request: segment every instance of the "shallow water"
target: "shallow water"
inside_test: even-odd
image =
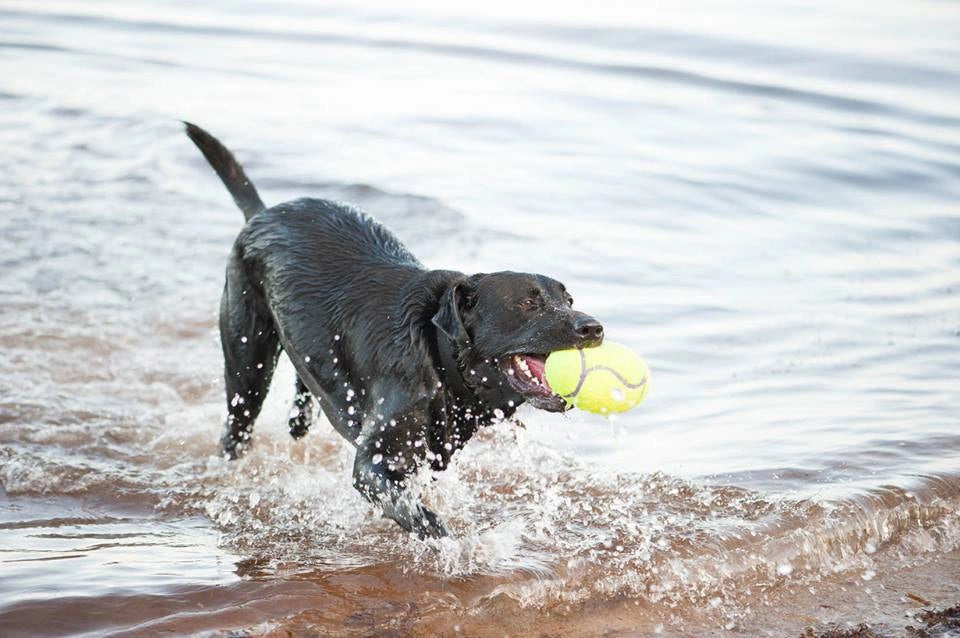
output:
[[[0,620],[4,635],[250,631],[337,634],[555,634],[782,635],[822,620],[895,617],[915,605],[905,588],[940,605],[960,600],[960,363],[960,9],[952,3],[709,4],[638,11],[606,2],[535,9],[494,2],[482,16],[434,2],[409,7],[269,3],[7,2],[0,7]],[[611,422],[589,415],[522,412],[525,429],[502,423],[479,435],[435,481],[423,476],[419,489],[454,531],[454,539],[417,543],[378,516],[350,487],[351,450],[322,420],[302,442],[284,433],[294,374],[284,363],[256,428],[254,452],[235,464],[216,457],[216,444],[224,412],[216,315],[225,259],[243,218],[176,122],[182,117],[206,126],[235,150],[268,203],[308,194],[354,202],[385,222],[427,266],[475,271],[509,269],[545,272],[566,282],[580,308],[603,320],[608,335],[642,352],[654,373],[647,404]]]

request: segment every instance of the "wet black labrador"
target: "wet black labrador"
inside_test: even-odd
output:
[[[353,477],[355,487],[401,526],[421,537],[447,535],[443,523],[405,491],[405,481],[423,462],[440,471],[480,427],[508,417],[524,402],[548,411],[564,411],[566,402],[551,392],[543,376],[546,353],[559,349],[600,344],[604,329],[593,317],[571,309],[572,301],[563,284],[544,275],[509,272],[469,275],[449,270],[426,270],[384,226],[350,207],[327,200],[304,198],[267,208],[235,158],[214,136],[187,122],[187,133],[216,171],[247,220],[235,242],[227,266],[220,316],[228,414],[221,448],[234,459],[250,445],[252,429],[264,399],[280,352],[285,350],[298,374],[295,407],[289,422],[292,437],[303,437],[311,424],[314,396],[336,430],[356,447]]]

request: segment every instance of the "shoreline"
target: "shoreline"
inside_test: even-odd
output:
[[[953,625],[942,633],[935,622],[929,625],[923,620],[941,617],[960,625],[960,549],[919,564],[879,572],[866,583],[849,573],[817,587],[801,584],[785,586],[765,594],[738,619],[732,619],[721,609],[665,610],[646,602],[627,600],[584,605],[569,613],[555,614],[532,608],[518,608],[512,601],[492,599],[478,608],[465,609],[452,601],[435,601],[431,614],[417,616],[431,606],[413,594],[400,600],[386,601],[380,609],[367,609],[344,618],[340,628],[323,624],[332,618],[308,609],[283,619],[245,628],[246,635],[272,638],[314,632],[332,636],[512,636],[521,637],[602,636],[609,638],[652,635],[685,637],[736,636],[796,636],[802,638],[842,638],[958,635]],[[907,627],[920,628],[928,633],[910,633]]]

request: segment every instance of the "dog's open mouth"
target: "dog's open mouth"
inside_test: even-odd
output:
[[[512,388],[520,394],[534,407],[550,411],[563,411],[567,406],[566,402],[552,391],[545,377],[546,354],[525,353],[527,354],[514,354],[503,358],[500,363],[500,367]]]
[[[526,395],[533,394],[548,396],[553,394],[545,377],[546,356],[538,354],[515,354],[506,359],[507,368],[506,372],[514,388]]]

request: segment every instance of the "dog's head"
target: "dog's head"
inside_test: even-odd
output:
[[[468,385],[484,387],[488,390],[498,390],[504,402],[525,400],[535,407],[550,411],[563,411],[568,406],[564,400],[552,392],[544,376],[545,361],[548,354],[556,350],[599,345],[603,339],[603,329],[597,319],[572,309],[573,300],[562,283],[543,275],[510,272],[473,275],[450,286],[443,296],[433,322],[442,334],[453,343]]]

